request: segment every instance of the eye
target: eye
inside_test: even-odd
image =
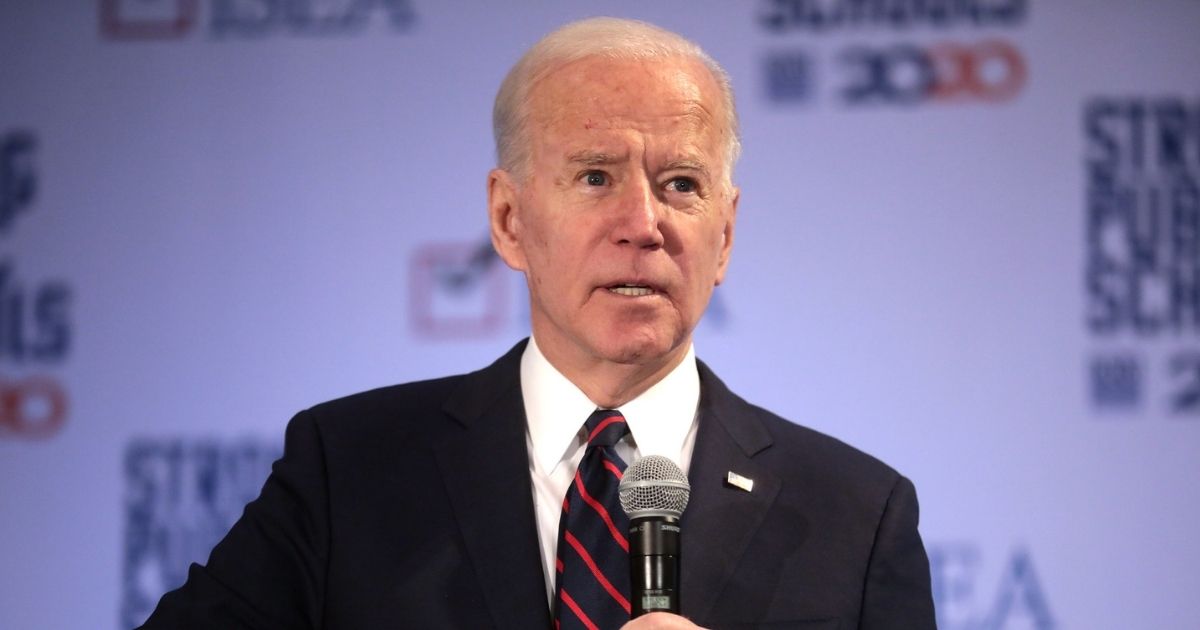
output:
[[[668,190],[674,192],[687,194],[696,192],[698,187],[696,181],[690,178],[682,177],[678,177],[669,181],[667,185]]]
[[[606,173],[599,171],[589,171],[584,174],[584,181],[589,186],[604,186],[609,183],[609,179]]]

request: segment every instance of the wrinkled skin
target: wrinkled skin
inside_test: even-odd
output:
[[[614,408],[637,396],[676,366],[686,354],[693,331],[729,264],[738,194],[730,182],[731,165],[726,163],[727,138],[718,86],[706,67],[690,59],[615,60],[591,57],[557,68],[534,85],[530,93],[527,135],[530,157],[522,176],[497,168],[488,175],[489,215],[493,242],[504,262],[525,274],[530,291],[532,329],[546,358],[599,405]]]

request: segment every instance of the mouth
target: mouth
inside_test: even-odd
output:
[[[643,297],[653,295],[658,292],[653,287],[641,284],[625,283],[621,283],[606,287],[609,292],[619,295],[629,297]]]

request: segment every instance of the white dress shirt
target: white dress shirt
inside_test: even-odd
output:
[[[599,407],[546,360],[532,336],[521,358],[520,379],[527,420],[527,442],[538,532],[548,599],[552,607],[555,587],[555,562],[559,523],[564,498],[586,449],[585,421]],[[645,455],[662,455],[674,461],[687,475],[695,440],[700,387],[694,350],[690,345],[686,356],[678,366],[645,392],[619,408],[630,428],[630,435],[616,445],[617,453],[628,465]]]

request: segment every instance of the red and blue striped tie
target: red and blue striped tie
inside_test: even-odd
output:
[[[586,451],[564,500],[557,551],[557,571],[555,609],[555,625],[561,630],[615,630],[630,620],[630,575],[628,549],[628,519],[619,504],[618,485],[627,464],[616,454],[614,446],[629,430],[621,412],[613,410],[596,410],[585,423],[588,439]]]

